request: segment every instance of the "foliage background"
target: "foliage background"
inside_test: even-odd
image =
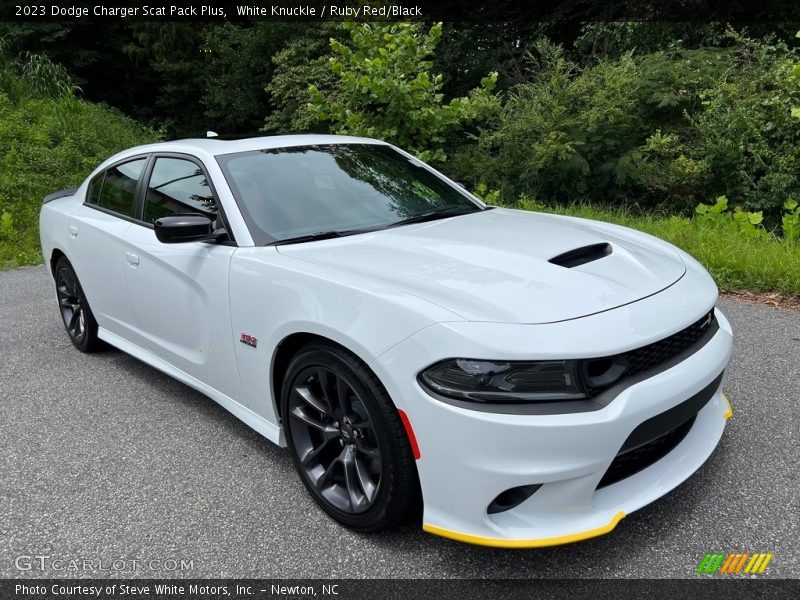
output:
[[[800,118],[798,53],[797,24],[649,23],[334,24],[254,22],[249,24],[105,22],[100,29],[91,22],[0,24],[0,267],[37,262],[36,214],[43,194],[81,181],[95,165],[118,149],[151,140],[203,135],[205,131],[286,133],[303,131],[349,133],[384,138],[410,150],[495,203],[542,210],[585,211],[617,220],[642,219],[640,223],[670,223],[660,234],[691,245],[675,228],[713,231],[729,244],[733,235],[778,251],[767,263],[795,264],[800,218],[794,198],[800,198]],[[797,292],[785,275],[747,275],[729,265],[714,272],[726,284]],[[725,208],[694,217],[697,205],[718,206],[717,198],[726,198]],[[708,261],[721,260],[723,253],[705,252]]]
[[[55,190],[79,184],[98,164],[123,147],[139,144],[157,137],[156,133],[108,106],[84,102],[76,98],[72,82],[64,69],[39,55],[31,55],[14,62],[0,53],[0,206],[0,268],[42,262],[38,241],[38,216],[43,196]]]

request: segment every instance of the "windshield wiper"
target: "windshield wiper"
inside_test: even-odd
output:
[[[387,226],[389,228],[410,224],[436,220],[445,218],[478,212],[483,212],[479,209],[475,209],[471,208],[467,209],[460,209],[439,210],[427,212],[397,221]]]
[[[267,245],[282,245],[329,239],[343,237],[360,233],[371,231],[370,229],[355,229],[351,230],[341,230],[323,231],[311,234],[293,237],[275,241]]]
[[[363,233],[376,231],[414,223],[418,223],[478,212],[489,209],[494,207],[487,207],[483,209],[464,208],[432,211],[413,216],[390,224],[383,227],[379,227],[345,230],[320,231],[315,233],[278,240],[267,244],[274,246],[337,238]]]

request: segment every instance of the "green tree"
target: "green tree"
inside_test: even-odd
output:
[[[155,76],[145,104],[149,109],[149,113],[137,116],[153,122],[166,129],[170,137],[202,134],[213,125],[205,116],[202,102],[205,92],[209,69],[209,56],[206,51],[204,36],[208,28],[218,26],[207,23],[173,22],[133,22],[131,26],[134,40],[125,46],[125,51],[137,67],[152,70]]]
[[[309,106],[308,86],[312,86],[323,94],[332,94],[336,86],[336,78],[329,68],[330,38],[341,37],[343,33],[335,23],[324,23],[316,24],[302,23],[296,25],[290,41],[272,58],[274,69],[272,79],[265,88],[270,100],[270,111],[264,121],[263,131],[270,133],[309,132],[327,132],[325,124],[319,122]]]
[[[265,89],[274,76],[276,66],[272,59],[295,33],[294,29],[281,22],[259,22],[249,26],[240,26],[229,23],[208,29],[204,32],[203,54],[207,65],[206,78],[202,100],[209,128],[220,131],[233,132],[249,132],[257,130],[261,126],[264,114],[270,110],[270,93]]]
[[[800,64],[794,64],[791,70],[790,78],[795,82],[800,81]],[[792,106],[790,115],[795,118],[800,119],[800,107],[796,106]],[[796,38],[800,38],[800,30],[796,34]]]
[[[425,160],[444,161],[446,157],[444,147],[449,133],[459,130],[469,121],[480,117],[490,110],[497,100],[491,93],[497,78],[497,73],[491,73],[482,79],[480,87],[472,90],[468,96],[453,99],[446,103],[442,92],[443,76],[432,72],[432,58],[441,35],[442,23],[436,24],[424,32],[418,24],[395,23],[377,24],[358,24],[347,22],[341,27],[351,35],[349,45],[331,38],[330,44],[334,54],[329,60],[331,72],[337,77],[335,89],[327,94],[314,85],[309,86],[310,108],[317,120],[329,122],[333,132],[379,138],[395,143]]]

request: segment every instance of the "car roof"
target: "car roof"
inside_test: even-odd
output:
[[[293,134],[285,135],[233,138],[220,137],[192,138],[156,143],[129,149],[124,154],[133,154],[145,152],[185,152],[200,151],[213,156],[244,152],[297,146],[331,144],[386,144],[379,140],[361,137],[317,134]]]

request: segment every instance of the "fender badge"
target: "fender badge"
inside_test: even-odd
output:
[[[257,345],[257,338],[249,334],[241,333],[240,342],[256,349]]]

